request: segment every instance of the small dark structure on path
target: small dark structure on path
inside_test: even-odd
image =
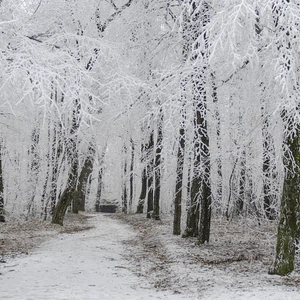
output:
[[[111,213],[116,213],[118,210],[118,205],[110,203],[110,202],[106,200],[102,201],[104,202],[103,204],[97,203],[96,204],[96,212]]]

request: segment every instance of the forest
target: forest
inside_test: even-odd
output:
[[[299,255],[300,221],[300,23],[300,0],[30,0],[29,0],[0,0],[0,119],[1,125],[0,148],[0,222],[12,219],[38,219],[62,225],[66,212],[94,211],[104,204],[116,205],[122,214],[144,214],[146,219],[172,218],[172,234],[188,238],[196,237],[199,244],[209,243],[212,219],[250,219],[260,224],[268,223],[277,227],[276,255],[269,274],[286,275],[294,270],[295,255]]]

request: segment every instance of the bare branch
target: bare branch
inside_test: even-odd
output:
[[[235,75],[241,70],[245,68],[249,63],[251,61],[247,60],[246,60],[241,67],[240,67],[231,74],[226,80],[222,80],[221,86],[220,84],[217,88],[218,88],[222,86],[231,80],[233,77]]]
[[[120,8],[116,10],[116,12],[111,15],[104,23],[103,26],[100,22],[99,9],[99,7],[96,12],[96,17],[97,27],[100,32],[104,32],[108,25],[127,8],[132,4],[133,0],[130,0]]]
[[[42,0],[40,0],[40,1],[37,7],[33,13],[32,15],[34,15],[39,9],[42,3]],[[0,4],[1,4],[1,3],[0,2]]]
[[[113,1],[114,0],[110,0],[111,5],[112,5],[115,10],[118,10],[118,8]]]

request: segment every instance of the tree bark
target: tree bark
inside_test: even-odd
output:
[[[245,151],[242,151],[240,161],[240,169],[239,188],[238,197],[235,209],[235,214],[237,215],[241,215],[243,212],[245,205],[245,193],[246,173],[246,155]]]
[[[199,200],[200,193],[201,187],[201,179],[198,177],[193,177],[191,181],[190,195],[190,199],[188,204],[187,207],[187,217],[186,228],[182,236],[183,237],[197,237],[199,232]],[[194,170],[196,169],[194,164]]]
[[[2,160],[2,146],[0,149],[0,222],[5,222],[4,207],[4,190],[3,177]]]
[[[188,207],[187,226],[183,236],[198,236],[200,243],[209,242],[211,215],[211,193],[209,139],[207,129],[207,94],[206,90],[208,74],[208,54],[201,52],[202,60],[201,65],[198,65],[198,58],[199,54],[196,51],[191,58],[194,65],[191,77],[194,113],[194,157],[193,174],[191,186],[191,193],[190,206]],[[190,43],[196,40],[200,31],[204,29],[209,21],[209,10],[211,9],[206,1],[200,3],[201,8],[194,2],[190,3],[192,10],[189,12],[190,16],[185,19],[185,25],[190,35],[189,40]],[[203,42],[208,45],[207,37],[205,34]],[[216,88],[212,91],[216,94]],[[200,225],[199,223],[200,216]]]
[[[132,209],[132,205],[134,196],[134,163],[135,149],[133,140],[131,138],[131,161],[130,168],[130,172],[129,195],[129,210],[131,213]]]
[[[74,107],[73,108],[73,112],[72,121],[69,140],[66,141],[67,157],[68,162],[70,166],[68,177],[67,185],[65,189],[61,195],[55,207],[52,218],[52,223],[56,224],[63,225],[63,220],[66,212],[71,203],[73,194],[75,190],[78,177],[78,152],[76,142],[76,134],[78,130],[80,123],[80,103],[78,99],[75,99],[73,103]]]
[[[300,144],[300,132],[298,128],[295,136],[288,139],[287,143],[297,166],[293,171],[292,161],[288,163],[288,168],[284,182],[284,183],[281,201],[280,218],[278,229],[277,240],[276,255],[274,264],[269,271],[270,274],[282,275],[283,276],[291,273],[294,269],[295,245],[300,222],[300,189],[299,191],[300,173],[299,169],[300,163],[300,152],[299,148]]]
[[[182,201],[182,184],[183,178],[184,162],[185,140],[185,130],[184,126],[185,118],[185,114],[184,112],[182,113],[183,117],[183,123],[179,131],[179,141],[177,157],[176,179],[175,191],[174,208],[173,229],[173,234],[176,235],[180,235],[181,233],[181,217],[182,211],[181,207]]]
[[[73,164],[69,172],[67,186],[60,197],[53,212],[52,221],[53,224],[58,224],[62,226],[63,226],[63,222],[65,214],[67,210],[71,203],[74,192],[76,187],[76,183],[78,175],[78,166],[77,159],[75,159]]]
[[[219,103],[217,89],[215,77],[215,73],[214,75],[213,71],[210,75],[212,87],[212,96],[214,107],[215,107],[214,112],[214,118],[216,122],[215,127],[215,131],[217,138],[217,157],[215,161],[215,163],[217,166],[217,171],[218,177],[216,185],[217,185],[216,196],[216,201],[221,204],[223,195],[223,190],[222,183],[223,185],[222,172],[222,154],[221,127],[221,123],[219,109]]]
[[[142,173],[142,182],[141,191],[139,199],[136,213],[143,213],[144,209],[144,205],[146,197],[147,191],[147,180],[146,167],[144,167]]]
[[[47,200],[46,202],[47,194],[47,189],[50,176],[50,172],[51,162],[50,158],[51,148],[51,125],[50,127],[51,122],[49,118],[48,123],[48,141],[46,158],[47,164],[47,171],[45,179],[43,186],[43,190],[41,199],[42,205],[42,210],[41,215],[45,221],[47,218]]]
[[[153,136],[153,130],[150,134],[149,142],[147,146],[147,159],[148,163],[147,164],[147,184],[148,188],[147,195],[147,218],[151,218],[153,213],[153,207],[154,191],[153,184],[154,184],[153,180],[154,174],[153,175],[154,169],[154,164],[153,149],[154,145]]]
[[[160,201],[161,181],[161,157],[162,147],[163,131],[162,133],[163,120],[162,109],[161,109],[158,123],[157,140],[156,144],[155,161],[154,167],[155,183],[154,195],[153,204],[153,213],[152,217],[156,220],[160,220]]]
[[[87,193],[88,181],[89,178],[92,173],[93,169],[93,158],[88,156],[85,160],[79,176],[76,188],[73,195],[73,202],[72,211],[73,213],[77,213],[80,211],[85,211],[85,201]]]
[[[127,149],[125,145],[124,146],[124,162],[123,166],[122,187],[122,212],[126,214],[128,213],[128,204],[127,187],[127,153]]]
[[[102,180],[103,172],[103,168],[101,167],[98,173],[98,183],[96,197],[96,202],[95,206],[96,212],[100,212],[101,197],[102,191]]]
[[[29,191],[28,191],[30,199],[27,205],[27,216],[34,216],[35,214],[35,203],[34,201],[36,193],[36,190],[38,182],[38,175],[40,167],[40,159],[39,154],[37,149],[39,144],[39,138],[40,133],[38,129],[39,125],[38,123],[37,125],[33,130],[31,136],[31,143],[29,152],[30,158],[30,163],[29,174],[30,180],[28,185]]]
[[[271,193],[270,186],[272,179],[272,175],[271,156],[274,152],[273,141],[272,137],[269,131],[269,125],[268,116],[266,115],[264,107],[262,107],[262,115],[263,121],[262,134],[264,139],[263,146],[263,191],[264,195],[263,200],[264,211],[266,216],[269,220],[274,220],[276,217],[275,209],[275,204],[276,198]]]

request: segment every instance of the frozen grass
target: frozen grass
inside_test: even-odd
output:
[[[275,254],[276,234],[276,223],[266,223],[259,226],[257,222],[243,219],[232,221],[216,220],[212,222],[211,244],[198,245],[196,238],[185,239],[172,235],[171,222],[167,220],[159,221],[147,220],[144,215],[129,216],[119,215],[114,217],[132,225],[138,234],[138,238],[126,242],[129,249],[127,253],[133,267],[133,271],[147,278],[156,288],[170,290],[174,293],[185,295],[209,295],[215,291],[221,290],[220,299],[234,299],[231,293],[235,293],[241,297],[247,297],[255,291],[256,299],[278,299],[273,296],[269,298],[260,298],[261,291],[268,293],[273,291],[282,296],[300,290],[299,256],[298,258],[295,272],[289,276],[283,277],[268,275],[268,270],[272,263]],[[300,298],[297,294],[296,299]]]

